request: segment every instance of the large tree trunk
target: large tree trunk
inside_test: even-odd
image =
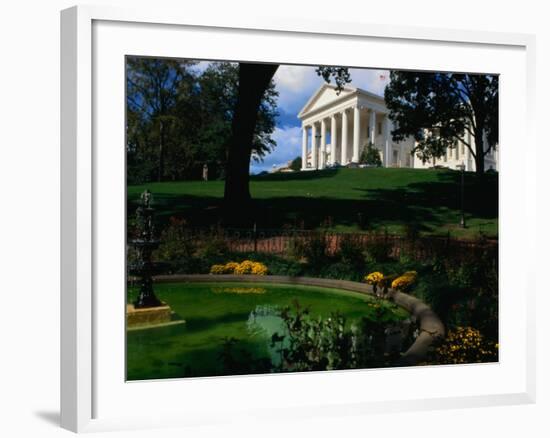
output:
[[[227,169],[224,194],[225,220],[226,224],[233,226],[248,226],[254,221],[249,186],[249,170],[253,139],[260,104],[267,88],[279,65],[263,64],[240,63],[239,72],[238,97],[232,123],[232,134],[229,145],[228,152]]]
[[[159,153],[158,172],[157,179],[159,183],[163,180],[164,174],[164,132],[162,119],[159,123]]]
[[[475,148],[476,154],[475,158],[476,168],[476,174],[479,181],[483,180],[485,169],[484,170],[485,164],[485,159],[483,137],[483,130],[479,128],[474,131],[475,137]]]

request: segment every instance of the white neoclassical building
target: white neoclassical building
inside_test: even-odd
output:
[[[302,170],[322,169],[335,164],[346,165],[359,162],[363,148],[370,142],[379,150],[382,162],[384,167],[396,167],[425,168],[435,166],[444,166],[455,169],[459,165],[464,164],[467,171],[475,171],[475,162],[468,148],[461,142],[457,147],[448,149],[446,155],[434,162],[424,163],[417,157],[411,154],[416,142],[412,137],[398,143],[392,141],[391,133],[392,123],[388,116],[389,112],[382,97],[364,90],[347,86],[337,95],[335,86],[325,83],[309,99],[298,115],[302,123]],[[485,167],[498,170],[498,149],[486,154]],[[466,141],[474,145],[474,139],[467,133]]]

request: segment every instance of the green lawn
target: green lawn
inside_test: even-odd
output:
[[[391,233],[404,233],[407,225],[413,225],[424,234],[446,234],[450,232],[452,236],[470,238],[477,236],[480,231],[494,238],[498,233],[498,174],[487,174],[485,183],[480,188],[473,173],[465,173],[465,205],[467,228],[462,230],[458,225],[460,214],[460,172],[444,169],[396,169],[374,168],[369,169],[341,169],[268,175],[253,177],[251,183],[251,192],[256,205],[256,219],[259,227],[264,228],[294,227],[312,229],[328,226],[337,231],[380,230],[386,229]],[[128,187],[128,217],[133,216],[139,195],[146,187],[153,192],[159,219],[162,223],[172,216],[184,217],[192,226],[204,226],[219,223],[224,181],[188,181],[156,183]]]

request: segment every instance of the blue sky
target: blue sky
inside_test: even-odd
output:
[[[294,158],[301,155],[301,125],[297,115],[314,92],[324,83],[323,79],[316,74],[315,67],[301,66],[281,65],[276,72],[274,79],[277,91],[279,92],[278,105],[279,116],[276,123],[276,128],[272,136],[277,143],[277,147],[271,154],[267,155],[261,163],[251,162],[251,173],[257,173],[285,163]],[[350,86],[361,88],[382,96],[385,87],[389,81],[389,71],[373,69],[350,69],[351,79]],[[194,68],[201,70],[205,69],[208,63],[202,62]]]

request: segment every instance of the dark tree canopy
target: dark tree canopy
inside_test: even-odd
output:
[[[373,143],[369,141],[364,147],[359,160],[360,163],[378,167],[382,167],[382,162],[379,150],[375,147]]]
[[[291,161],[289,168],[295,171],[300,171],[302,167],[302,157],[300,156],[298,156]]]
[[[392,134],[394,141],[400,141],[411,135],[418,142],[414,152],[424,161],[441,157],[449,147],[454,148],[461,142],[469,149],[476,162],[477,173],[481,175],[484,171],[484,159],[486,154],[495,147],[498,141],[498,77],[490,75],[393,71],[390,75],[390,82],[385,90],[385,99],[394,127]]]
[[[204,163],[208,164],[210,178],[223,177],[226,171],[228,148],[232,133],[232,122],[237,102],[239,65],[235,63],[211,63],[202,73],[195,68],[196,62],[176,60],[129,57],[127,61],[127,138],[128,180],[130,184],[156,180],[200,179]],[[260,160],[277,145],[271,136],[275,128],[277,94],[274,84],[270,82],[261,100],[252,145],[252,159]]]
[[[347,83],[351,82],[351,76],[348,68],[344,67],[339,67],[321,66],[316,69],[316,73],[323,78],[326,83],[330,83],[333,79],[336,86],[336,93],[339,94]]]

